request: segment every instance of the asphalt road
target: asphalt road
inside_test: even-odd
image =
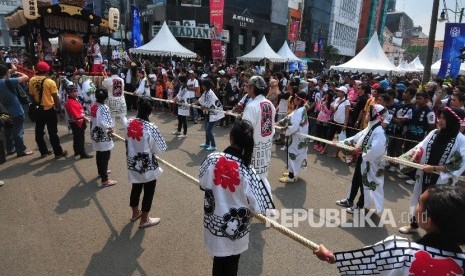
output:
[[[116,140],[108,168],[112,170],[111,178],[119,181],[119,185],[101,190],[94,159],[80,161],[72,156],[72,137],[63,125],[58,126],[63,147],[71,154],[65,159],[56,160],[51,156],[41,160],[34,141],[34,125],[26,121],[25,140],[28,148],[36,150],[33,156],[18,158],[9,155],[6,163],[0,166],[0,179],[6,182],[0,189],[0,275],[211,275],[212,258],[206,253],[203,244],[203,194],[194,183],[165,166],[165,171],[157,184],[151,215],[161,217],[161,223],[154,227],[139,231],[136,223],[130,223],[129,195],[131,187],[127,180],[127,174],[124,143]],[[377,242],[392,234],[397,234],[397,227],[401,226],[401,213],[407,210],[412,187],[402,183],[390,172],[386,175],[385,192],[385,208],[391,211],[397,225],[385,225],[381,227],[350,227],[344,226],[328,227],[328,218],[321,220],[321,211],[329,208],[339,210],[334,201],[344,198],[349,190],[353,169],[338,159],[317,155],[311,149],[308,160],[309,167],[298,182],[283,184],[278,181],[286,163],[285,152],[280,150],[280,146],[273,146],[273,157],[269,178],[276,209],[314,209],[316,214],[312,221],[323,221],[324,227],[312,227],[307,220],[296,225],[292,230],[317,243],[324,243],[330,250],[339,251],[355,249]],[[239,275],[338,275],[337,268],[315,258],[310,250],[255,220],[251,228],[249,250],[241,255]],[[170,149],[160,157],[198,178],[199,166],[208,153],[197,146],[205,141],[202,124],[188,124],[188,138],[179,139],[170,134],[177,122],[175,117],[164,113],[152,116],[152,121],[158,125]],[[229,129],[214,127],[218,149],[224,149],[229,143]],[[118,120],[115,132],[123,134]],[[372,215],[374,222],[380,221],[379,216]],[[86,136],[89,152],[91,147]],[[347,215],[349,223],[353,216]]]

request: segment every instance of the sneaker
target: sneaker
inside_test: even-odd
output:
[[[68,153],[65,149],[61,154],[55,155],[55,159],[60,159],[58,158],[66,157]]]
[[[218,148],[211,146],[205,149],[208,151],[214,151]]]
[[[355,212],[359,212],[361,208],[360,208],[356,205],[353,206],[348,208],[347,207],[346,211],[351,214],[353,214]]]
[[[297,177],[291,178],[289,176],[285,176],[279,179],[279,181],[283,183],[292,183],[296,181],[297,179]]]
[[[0,187],[4,185],[5,184],[4,181],[0,181]]]
[[[402,179],[406,179],[410,177],[409,176],[401,173],[400,172],[397,176]]]
[[[390,166],[388,170],[391,172],[396,172],[397,170],[396,166]]]
[[[285,151],[287,148],[287,146],[284,146],[280,148],[280,150]]]
[[[172,134],[175,135],[179,135],[182,134],[178,131],[173,131]]]
[[[319,151],[319,145],[317,144],[315,144],[313,148],[314,150]]]
[[[54,153],[51,151],[47,151],[46,153],[42,154],[41,154],[40,158],[42,158],[42,159]]]
[[[93,155],[87,154],[83,154],[85,155],[81,155],[80,158],[81,159],[90,159],[94,157]]]
[[[205,149],[209,147],[207,144],[200,144],[199,147]]]
[[[351,201],[350,203],[348,199],[344,199],[336,201],[336,205],[343,207],[349,208],[353,206],[353,204]]]
[[[409,179],[410,180],[406,180],[406,184],[413,186],[415,185],[415,180]]]
[[[412,234],[418,232],[418,229],[416,228],[412,228],[412,227],[408,225],[409,226],[404,226],[399,228],[399,232],[403,234]]]
[[[183,138],[187,137],[187,134],[180,134],[179,133],[178,138]]]

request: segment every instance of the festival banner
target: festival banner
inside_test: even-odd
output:
[[[131,38],[130,47],[132,48],[136,48],[142,46],[142,42],[140,28],[140,13],[139,8],[135,5],[131,5],[132,17],[132,27]]]
[[[447,76],[454,78],[458,76],[460,69],[461,61],[459,57],[462,53],[460,50],[465,46],[465,23],[446,23],[445,30],[443,51],[441,65],[440,69],[438,73],[438,77],[443,78]]]
[[[300,23],[300,21],[294,21],[291,25],[289,33],[289,39],[291,42],[295,42],[297,40],[298,34]]]
[[[223,30],[224,0],[210,0],[210,22],[214,27],[215,38],[211,41],[212,55],[212,59],[224,59],[221,43],[222,32]]]

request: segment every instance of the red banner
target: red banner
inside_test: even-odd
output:
[[[299,32],[300,21],[296,21],[292,23],[289,34],[289,39],[291,42],[295,42],[297,40],[298,30]]]
[[[214,26],[215,30],[217,36],[221,35],[223,28],[223,24],[224,4],[224,0],[210,0],[210,23]]]
[[[212,40],[211,43],[212,53],[212,57],[214,60],[219,59],[223,59],[223,51],[222,47],[221,40]]]
[[[214,25],[215,37],[216,39],[211,40],[212,56],[213,59],[222,59],[224,58],[221,41],[221,37],[223,29],[223,24],[224,4],[224,0],[210,0],[210,24]]]

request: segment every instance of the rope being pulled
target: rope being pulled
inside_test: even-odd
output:
[[[252,212],[252,216],[260,221],[269,225],[274,229],[297,242],[306,247],[312,250],[316,250],[319,246],[315,243],[298,234],[294,232],[288,228],[283,226],[277,222],[266,217],[266,216],[259,214],[255,212]],[[169,167],[180,174],[189,179],[195,184],[199,185],[199,180],[163,159],[162,159],[157,156],[158,161]],[[125,138],[113,133],[112,135],[120,140],[125,141]]]

